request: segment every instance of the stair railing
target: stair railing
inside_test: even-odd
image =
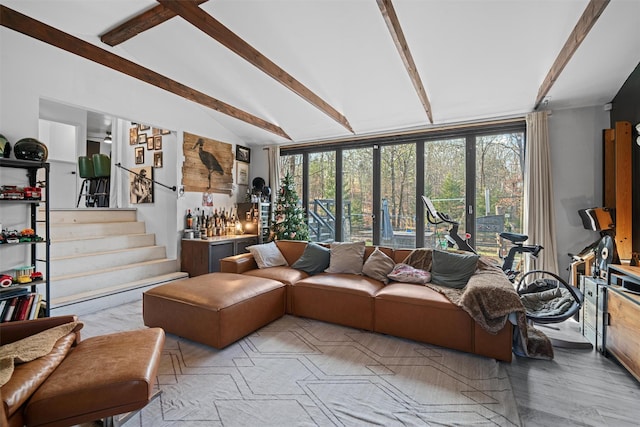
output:
[[[138,173],[127,168],[121,165],[121,163],[117,163],[114,165],[129,172],[141,178],[154,183],[171,190],[175,192],[178,188],[175,186],[169,186],[152,179],[145,176],[144,177]]]

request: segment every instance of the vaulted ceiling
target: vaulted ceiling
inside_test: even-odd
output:
[[[538,108],[560,109],[608,104],[640,60],[640,1],[632,0],[325,0],[198,0],[181,2],[161,0],[2,0],[1,25],[23,32],[35,33],[33,18],[73,37],[47,31],[29,35],[53,44],[49,37],[64,39],[58,45],[198,103],[211,111],[211,117],[249,144],[304,142],[439,126],[454,123],[521,115]]]

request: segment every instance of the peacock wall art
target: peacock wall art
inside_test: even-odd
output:
[[[184,162],[182,168],[183,182],[186,191],[195,192],[207,192],[232,194],[233,184],[233,176],[232,172],[234,161],[234,155],[230,144],[185,132],[183,139],[183,148]]]

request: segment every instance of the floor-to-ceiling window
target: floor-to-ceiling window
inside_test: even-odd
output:
[[[350,149],[342,150],[342,221],[342,241],[364,241],[368,244],[373,244],[373,223],[374,219],[373,186],[373,175],[372,170],[373,152],[372,147]]]
[[[507,242],[499,237],[499,232],[506,231],[522,233],[522,194],[524,178],[524,132],[504,132],[476,136],[475,141],[476,173],[475,186],[476,190],[475,207],[476,216],[475,227],[475,246],[478,252],[493,257],[505,257],[508,250]]]
[[[381,200],[381,245],[397,248],[415,248],[416,242],[416,143],[411,143],[386,145],[380,147],[380,178]]]
[[[459,223],[460,234],[464,233],[466,221],[466,138],[448,138],[444,139],[427,140],[424,144],[424,193],[431,201],[438,212],[445,214],[455,221]],[[451,225],[446,223],[434,224],[427,221],[425,225],[425,236],[424,247],[446,248],[448,243],[446,236]]]
[[[307,177],[308,185],[308,199],[307,209],[310,241],[325,242],[334,241],[336,236],[336,228],[337,224],[336,217],[336,151],[329,151],[313,152],[308,154],[308,173]]]
[[[359,241],[398,248],[427,247],[446,247],[449,242],[446,237],[450,224],[429,224],[421,196],[428,195],[437,209],[459,223],[460,235],[469,237],[469,241],[483,255],[498,256],[507,249],[498,235],[501,231],[521,232],[523,166],[525,126],[523,120],[509,123],[391,136],[305,147],[301,145],[292,148],[282,147],[282,170],[288,170],[294,175],[302,200],[306,203],[311,241]]]

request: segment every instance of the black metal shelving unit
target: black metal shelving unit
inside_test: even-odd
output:
[[[0,289],[0,297],[3,290],[19,287],[30,287],[32,292],[37,292],[37,286],[44,286],[45,290],[43,298],[46,302],[45,316],[49,318],[50,312],[50,228],[49,189],[49,175],[50,167],[49,163],[45,162],[0,158],[0,168],[25,169],[28,186],[35,187],[38,183],[37,175],[39,170],[44,170],[44,178],[41,183],[43,188],[42,200],[28,200],[0,199],[0,206],[23,204],[29,209],[29,227],[36,231],[38,223],[44,224],[44,236],[42,241],[14,243],[5,243],[0,245],[0,251],[10,247],[30,245],[30,259],[26,261],[37,268],[39,262],[44,266],[43,281],[33,282],[22,284],[15,284],[8,288]],[[38,259],[37,252],[37,245],[45,245],[44,257]],[[44,219],[38,219],[38,209],[40,205],[44,205]],[[1,185],[24,185],[19,182],[3,182],[7,179],[3,177]]]

